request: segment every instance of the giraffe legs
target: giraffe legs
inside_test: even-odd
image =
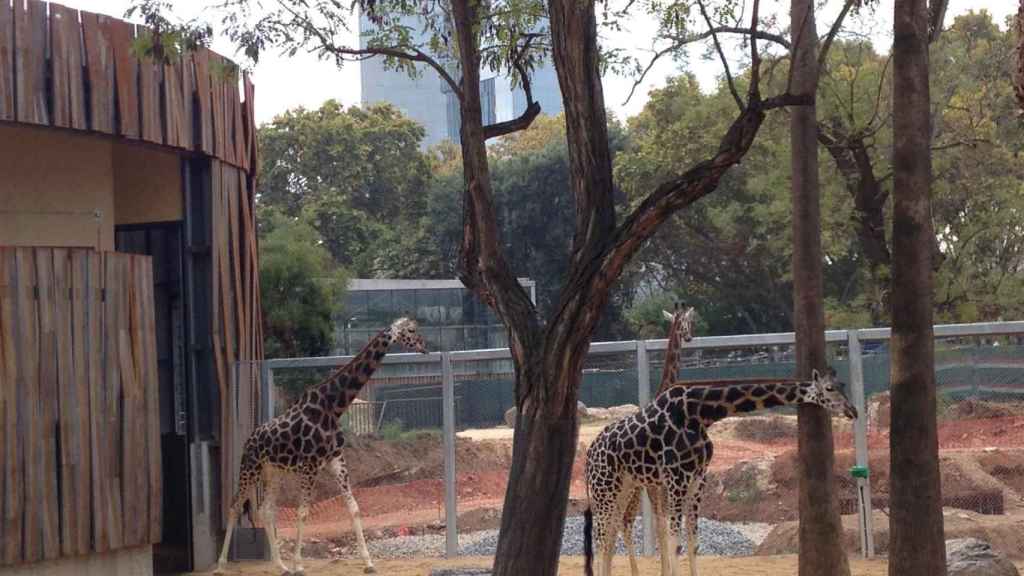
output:
[[[622,519],[623,527],[623,538],[630,564],[631,576],[639,576],[639,570],[637,562],[637,555],[634,540],[634,524],[640,502],[641,490],[637,489],[627,505]]]
[[[232,536],[244,503],[255,495],[255,485],[254,481],[256,472],[252,470],[243,470],[240,475],[239,488],[233,500],[228,514],[225,537],[222,545],[221,552],[219,556],[215,573],[222,573],[226,564]]]
[[[299,478],[300,482],[300,502],[298,510],[296,528],[296,542],[293,574],[302,574],[304,571],[302,560],[302,541],[303,527],[304,523],[308,517],[309,507],[312,497],[313,488],[315,483],[316,475],[315,471],[303,473]]]
[[[370,556],[363,532],[359,507],[352,493],[347,469],[343,456],[339,456],[330,462],[331,471],[337,482],[350,516],[361,556],[365,564],[364,573],[375,573],[376,569]]]
[[[276,523],[276,499],[280,478],[268,469],[264,470],[264,484],[265,488],[263,501],[259,511],[260,519],[265,528],[269,544],[271,558],[271,562],[277,565],[285,574],[289,573],[288,567],[281,561]]]

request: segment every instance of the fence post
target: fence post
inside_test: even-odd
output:
[[[858,416],[854,424],[856,465],[868,468],[869,462],[867,440],[867,414],[865,398],[861,344],[858,331],[854,329],[848,331],[848,346],[851,393],[851,399],[858,411]],[[874,541],[870,475],[870,471],[866,477],[857,478],[859,529],[862,555],[866,558],[874,558]]]
[[[263,410],[261,423],[271,420],[274,416],[274,402],[275,404],[273,369],[264,361],[261,370],[263,371],[262,386],[263,388],[261,396],[263,404]]]
[[[458,554],[457,513],[455,465],[455,415],[454,380],[451,360],[449,352],[441,352],[442,374],[442,399],[444,451],[445,499],[445,524],[446,528],[445,553],[447,558],[455,558]]]
[[[650,370],[646,341],[638,339],[636,357],[638,381],[638,403],[641,409],[651,401]],[[646,556],[654,556],[654,534],[651,503],[644,489],[641,500],[641,512],[643,531],[642,549],[641,553]]]

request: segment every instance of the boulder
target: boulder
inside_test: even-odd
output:
[[[511,428],[515,428],[515,423],[517,416],[517,410],[515,405],[507,410],[504,415],[504,420],[507,426]],[[577,401],[577,414],[579,421],[588,416],[588,408],[581,401]]]
[[[598,420],[606,420],[611,418],[608,408],[591,407],[587,409],[587,417],[591,419]]]
[[[511,428],[514,428],[517,415],[517,410],[515,406],[513,406],[506,411],[504,415],[504,420],[507,426]]]
[[[1018,571],[1014,565],[1002,555],[992,549],[989,543],[976,538],[969,537],[950,540],[946,541],[947,576],[1020,576]]]
[[[634,404],[622,404],[624,405],[615,406],[608,408],[609,416],[613,418],[621,418],[635,414],[640,408]]]

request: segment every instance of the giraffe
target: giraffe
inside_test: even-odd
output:
[[[272,559],[286,574],[290,572],[280,558],[275,523],[275,497],[283,474],[297,474],[300,484],[300,499],[296,530],[297,536],[294,573],[303,573],[301,550],[303,524],[307,516],[315,480],[319,471],[326,467],[335,478],[350,515],[366,574],[375,572],[364,538],[358,506],[352,494],[342,450],[344,440],[338,419],[352,402],[378,366],[392,343],[398,343],[406,348],[422,353],[427,351],[414,319],[400,318],[379,333],[346,365],[337,369],[320,384],[306,390],[295,403],[282,414],[256,428],[244,444],[238,488],[230,508],[225,537],[218,562],[217,574],[224,569],[233,530],[239,514],[255,496],[257,489],[262,488],[264,497],[260,515],[266,526]]]
[[[687,522],[687,551],[690,575],[697,576],[695,561],[699,507],[707,468],[713,453],[713,446],[707,430],[712,424],[729,416],[778,406],[805,403],[822,406],[834,414],[854,419],[857,415],[834,371],[830,369],[824,375],[814,370],[810,381],[781,380],[748,380],[737,384],[671,386],[641,411],[610,425],[602,431],[588,449],[585,473],[589,500],[584,523],[585,569],[588,576],[594,574],[592,562],[595,544],[600,557],[597,573],[601,576],[609,576],[614,545],[623,508],[628,505],[638,486],[648,490],[657,520],[657,535],[664,576],[678,576],[678,567],[674,559],[679,528],[685,513]]]
[[[682,343],[692,341],[695,315],[695,309],[680,302],[676,302],[672,313],[662,310],[665,316],[670,322],[669,335],[661,379],[657,393],[660,394],[675,383],[678,372]],[[623,533],[623,538],[629,561],[632,576],[639,576],[635,544],[633,538],[634,522],[640,506],[640,499],[643,489],[638,485],[624,510],[622,521]]]

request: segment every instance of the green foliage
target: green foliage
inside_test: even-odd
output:
[[[333,318],[340,313],[348,278],[343,269],[336,266],[316,230],[308,222],[285,215],[273,209],[263,208],[260,212],[261,225],[260,252],[260,276],[266,357],[287,357],[323,355],[330,351],[333,333]]]
[[[983,12],[958,17],[932,48],[932,91],[935,110],[933,216],[943,260],[936,274],[936,321],[977,321],[1016,318],[1024,314],[1024,219],[1024,164],[1018,160],[1024,148],[1022,124],[1016,120],[1012,86],[1012,34]],[[718,190],[666,224],[636,259],[645,284],[669,289],[697,307],[711,334],[791,331],[792,291],[790,281],[791,232],[789,122],[783,115],[769,117],[743,163],[725,176]],[[732,99],[723,85],[713,94],[701,94],[694,77],[684,75],[669,81],[665,88],[653,92],[643,112],[629,121],[630,144],[615,160],[615,176],[634,204],[655,184],[702,156],[734,113]],[[863,140],[874,172],[885,193],[891,189],[891,63],[867,42],[839,40],[832,46],[818,96],[818,115],[825,128],[838,127]],[[873,279],[857,232],[860,215],[833,158],[821,149],[822,227],[826,321],[830,327],[864,326],[888,321],[871,313],[890,281],[887,271]],[[627,313],[634,330],[645,331],[644,318],[652,315],[641,306]],[[891,238],[891,202],[885,203],[885,239]],[[767,61],[766,67],[785,67],[785,62]],[[784,74],[776,73],[776,82],[784,81]]]
[[[133,55],[141,59],[150,59],[160,63],[172,63],[180,60],[183,55],[200,47],[208,45],[212,36],[212,26],[195,20],[184,22],[171,21],[164,14],[172,12],[171,3],[165,0],[138,0],[125,12],[125,18],[141,17],[145,26],[134,40],[132,46]]]
[[[374,277],[391,266],[392,257],[402,253],[401,247],[415,240],[415,234],[409,235],[422,215],[425,206],[422,190],[428,184],[431,172],[428,157],[418,150],[424,135],[424,129],[388,105],[345,108],[335,100],[329,100],[316,110],[294,109],[279,116],[259,130],[262,159],[259,203],[293,217],[303,216],[319,231],[325,246],[336,262],[360,277]]]

